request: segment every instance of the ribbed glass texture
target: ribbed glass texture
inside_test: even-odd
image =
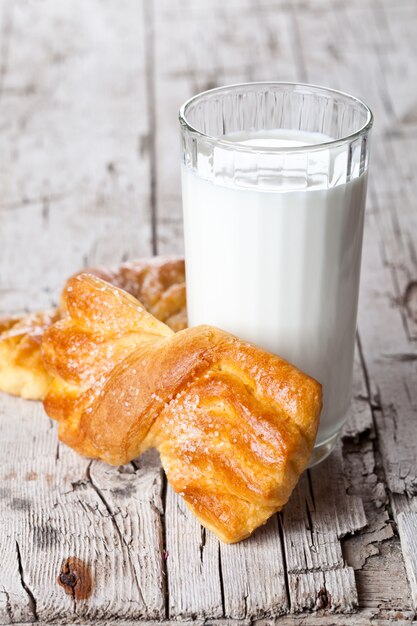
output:
[[[325,88],[301,84],[264,82],[228,86],[202,93],[185,103],[180,112],[183,163],[197,172],[200,177],[222,184],[269,190],[279,189],[326,188],[345,183],[362,174],[368,166],[369,132],[372,125],[372,115],[368,107],[352,96]],[[224,136],[232,133],[277,129],[287,129],[321,133],[331,138],[332,142],[301,148],[265,148],[259,149],[227,140]],[[326,151],[328,167],[324,166],[323,151]],[[321,151],[320,159],[316,151]]]

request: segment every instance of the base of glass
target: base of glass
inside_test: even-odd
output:
[[[334,448],[338,440],[340,433],[337,433],[328,439],[324,442],[315,446],[309,461],[308,468],[310,468],[316,465],[321,462],[330,455]]]

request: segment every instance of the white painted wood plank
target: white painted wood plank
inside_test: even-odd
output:
[[[412,611],[388,611],[381,614],[376,610],[364,610],[351,616],[334,614],[326,615],[323,611],[319,611],[315,614],[309,614],[289,615],[276,619],[263,619],[251,621],[245,619],[238,622],[241,626],[288,626],[345,626],[350,623],[356,626],[393,626],[415,626],[414,615]],[[119,626],[135,626],[138,622],[123,620],[116,622],[99,620],[94,622],[87,622],[85,626],[106,626],[113,623]],[[210,620],[210,626],[226,626],[230,625],[231,621],[222,619]],[[156,626],[159,622],[148,620],[141,621],[141,626]],[[192,621],[193,626],[203,626],[208,622],[203,619],[197,619]],[[179,622],[173,620],[164,622],[164,626],[177,626]],[[46,622],[38,622],[39,626],[46,626]],[[31,623],[27,622],[22,624],[22,626],[30,626]]]
[[[382,243],[382,252],[386,262],[389,266],[394,280],[396,296],[395,300],[401,314],[407,337],[412,341],[417,339],[417,215],[415,209],[415,196],[417,189],[416,169],[416,137],[388,136],[376,152],[374,163],[376,175],[373,179],[374,202],[377,206],[379,233]]]
[[[295,612],[320,608],[338,612],[348,612],[358,605],[357,592],[352,568],[346,566],[341,547],[340,539],[348,534],[352,534],[366,525],[366,519],[361,498],[347,495],[340,448],[322,463],[303,475],[289,503],[282,513],[284,528],[284,538],[289,584],[291,610]],[[330,588],[326,581],[331,581]]]
[[[223,613],[222,592],[219,574],[219,542],[213,534],[203,528],[187,508],[182,498],[175,494],[168,484],[166,497],[165,518],[166,546],[166,560],[168,576],[169,602],[169,618],[193,618],[205,616],[212,618],[221,617]]]
[[[295,17],[300,35],[300,54],[305,72],[304,80],[314,84],[321,84],[353,94],[365,100],[377,114],[374,126],[374,134],[380,135],[392,125],[390,102],[386,101],[386,94],[382,92],[384,77],[380,64],[379,49],[379,33],[375,33],[375,25],[369,2],[348,3],[322,2],[319,8],[313,0],[295,12]]]
[[[146,155],[139,156],[139,144],[149,131],[144,87],[145,57],[141,3],[128,0],[121,11],[117,2],[49,0],[42,3],[18,1],[2,3],[11,7],[11,28],[8,53],[4,67],[0,104],[2,165],[0,169],[0,263],[1,312],[49,306],[51,299],[55,300],[66,277],[83,266],[100,263],[115,264],[122,258],[150,253],[149,176]]]
[[[56,541],[65,544],[65,524],[68,514],[63,515],[62,523],[56,528],[51,516],[54,512],[50,499],[52,486],[57,481],[56,452],[56,430],[45,416],[39,403],[29,403],[2,395],[0,443],[2,451],[0,462],[0,478],[3,496],[0,502],[2,549],[8,552],[0,572],[0,587],[4,593],[4,600],[8,596],[14,599],[8,612],[11,621],[16,621],[18,616],[26,613],[24,619],[33,621],[38,615],[42,599],[33,600],[35,580],[43,579],[40,586],[49,592],[43,594],[53,603],[58,595],[56,581],[59,571],[59,565],[54,562],[55,553],[50,559],[50,549],[55,547]],[[58,603],[59,609],[55,606],[53,613],[60,615],[72,610],[72,601],[63,593],[62,601]],[[18,584],[22,587],[20,596],[15,597],[15,589]],[[78,471],[73,475],[75,480],[84,462],[80,459]],[[66,528],[70,536],[75,530]],[[41,614],[50,617],[40,609]],[[57,490],[64,487],[59,484]]]
[[[368,212],[365,236],[363,278],[359,322],[364,353],[369,375],[378,390],[377,401],[381,409],[375,412],[384,466],[389,486],[393,492],[406,492],[412,495],[417,493],[417,471],[415,453],[417,442],[415,424],[417,406],[413,397],[417,375],[416,349],[406,337],[400,309],[395,304],[396,295],[390,272],[384,261],[384,255],[376,235],[378,231],[378,207],[375,203],[373,212]]]
[[[370,404],[370,400],[363,369],[360,359],[358,344],[355,349],[353,379],[352,399],[348,417],[343,429],[342,436],[343,439],[356,439],[362,435],[374,436],[373,418]]]
[[[286,571],[284,562],[278,516],[275,515],[249,539],[238,544],[230,545],[220,544],[222,583],[223,581],[225,617],[236,619],[257,618],[267,616],[274,617],[287,613],[289,606],[286,585]]]
[[[402,611],[411,609],[408,584],[398,538],[395,534],[387,490],[383,480],[380,462],[375,457],[375,439],[362,438],[358,443],[344,440],[344,468],[349,494],[361,496],[363,502],[367,521],[367,525],[363,532],[347,537],[343,540],[343,554],[348,564],[354,568],[358,594],[359,605],[370,607],[384,611],[401,607]]]
[[[55,457],[57,446],[57,441],[54,427],[51,420],[47,418],[40,403],[30,402],[0,393],[0,463],[14,459],[18,460],[23,458],[36,460],[37,458],[50,457]]]
[[[312,512],[312,521],[317,530],[318,535],[328,536],[329,540],[334,531],[338,538],[342,538],[366,526],[366,517],[364,512],[363,503],[359,495],[348,495],[340,444],[331,456],[322,463],[314,467],[310,471],[312,489],[313,505],[316,510]]]
[[[251,622],[244,620],[238,623],[242,626],[272,626],[276,624],[278,626],[293,626],[297,625],[304,626],[308,625],[315,626],[344,626],[348,623],[349,617],[345,615],[339,615],[335,614],[327,615],[320,611],[316,614],[308,615],[304,614],[298,615],[289,615],[276,620],[266,619],[255,620]],[[351,618],[351,623],[357,626],[392,626],[393,622],[396,626],[415,626],[415,621],[412,621],[413,617],[413,612],[409,611],[400,612],[396,611],[384,612],[382,618],[377,610],[366,610],[354,614]],[[210,626],[227,626],[231,623],[230,620],[210,620]],[[117,622],[117,626],[134,626],[137,622],[122,620]],[[141,626],[156,626],[159,622],[146,620],[141,622]],[[204,626],[207,622],[202,619],[197,619],[192,622],[194,626]],[[106,626],[113,622],[105,621],[96,621],[93,626]],[[165,626],[175,626],[180,622],[176,621],[164,621]],[[38,626],[46,626],[46,622],[40,622]],[[88,622],[85,626],[92,626],[92,622]],[[21,626],[29,626],[29,622]]]
[[[0,464],[3,493],[1,509],[4,522],[3,537],[12,547],[19,546],[19,557],[9,558],[0,573],[0,586],[10,597],[9,584],[16,582],[16,562],[21,563],[22,576],[30,593],[23,597],[20,611],[29,604],[28,597],[34,597],[32,612],[44,620],[63,619],[68,615],[84,619],[152,616],[159,619],[165,615],[164,587],[162,565],[162,533],[160,513],[160,468],[152,466],[135,471],[130,466],[121,470],[96,462],[91,463],[65,448],[66,454],[57,459],[52,455],[26,459],[24,455],[3,458]],[[81,560],[91,573],[91,593],[78,595],[77,586],[73,595],[67,593],[56,581],[65,570],[63,564],[74,558]],[[38,430],[56,439],[56,430],[49,428],[48,420],[44,418],[46,428]],[[16,439],[19,431],[31,417],[27,412],[26,417],[13,432]],[[67,592],[72,591],[69,582],[66,586]]]
[[[305,573],[289,574],[289,583],[292,602],[292,610],[296,612],[324,610],[327,614],[336,612],[345,613],[353,612],[358,606],[358,601],[353,569],[351,568],[342,568],[325,571],[326,570]]]
[[[417,79],[417,67],[414,61],[417,55],[417,41],[415,35],[415,26],[417,18],[417,6],[415,2],[390,2],[386,0],[382,2],[373,2],[369,5],[373,11],[376,35],[375,39],[378,45],[378,53],[385,78],[385,87],[391,101],[394,117],[404,134],[417,129],[417,93],[416,89]]]
[[[403,554],[408,578],[411,591],[411,596],[414,608],[417,609],[417,513],[405,512],[401,512],[398,516],[397,521],[399,529]]]
[[[6,513],[4,509],[4,503],[9,495],[9,487],[5,484],[5,480],[2,476],[2,485],[0,488],[0,524],[1,530],[0,553],[0,561],[2,565],[2,571],[0,577],[0,623],[5,624],[23,621],[34,621],[34,607],[32,599],[28,594],[23,585],[24,578],[19,569],[19,556],[17,551],[18,547],[15,536],[11,527],[14,523],[14,519],[10,519],[10,514],[6,518]],[[22,503],[21,499],[15,499],[9,504],[15,507]]]
[[[150,460],[143,459],[137,464],[137,468],[132,471],[132,465],[117,469],[95,460],[87,473],[87,477],[109,514],[120,538],[123,567],[127,569],[127,575],[123,573],[115,579],[115,597],[122,595],[118,602],[124,605],[123,613],[130,613],[133,604],[137,604],[133,611],[142,617],[152,618],[161,618],[165,616],[165,581],[163,565],[162,513],[161,486],[162,470],[158,459],[148,455]],[[120,608],[114,611],[115,616],[120,615]],[[131,587],[133,583],[133,594]]]

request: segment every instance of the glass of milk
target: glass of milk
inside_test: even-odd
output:
[[[260,82],[228,86],[204,92],[188,100],[180,110],[182,145],[182,186],[189,325],[208,324],[217,326],[283,357],[321,382],[323,389],[323,410],[311,465],[325,458],[333,449],[348,414],[351,393],[370,133],[373,119],[371,111],[363,102],[342,92],[304,84]]]

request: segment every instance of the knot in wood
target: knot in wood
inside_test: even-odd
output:
[[[325,587],[321,587],[318,593],[316,604],[317,609],[329,609],[331,606],[331,596],[330,592],[327,591]]]
[[[69,557],[63,561],[60,573],[57,580],[58,584],[62,587],[68,595],[72,595],[77,600],[87,599],[91,595],[92,587],[92,578],[89,566],[80,559],[76,557]]]
[[[66,586],[75,587],[76,583],[77,583],[78,579],[75,573],[70,572],[68,573],[61,573],[60,577],[59,578],[62,585]]]

